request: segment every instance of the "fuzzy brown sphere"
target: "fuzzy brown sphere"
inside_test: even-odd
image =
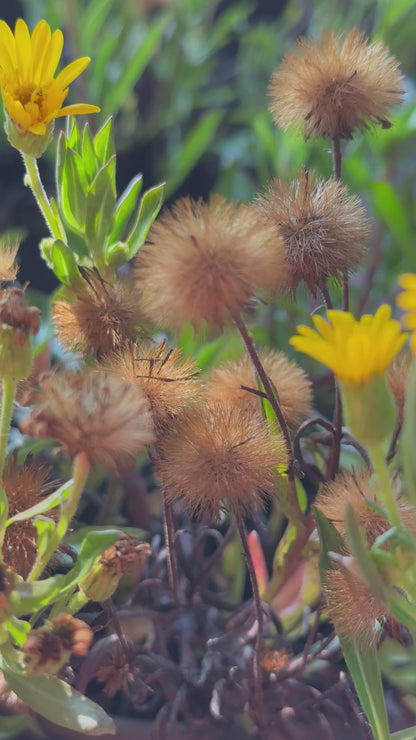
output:
[[[51,469],[34,459],[24,464],[20,470],[17,462],[17,458],[15,454],[7,463],[3,473],[2,484],[8,500],[10,518],[41,502],[45,495],[52,492],[53,484],[46,483]],[[2,560],[18,574],[24,578],[28,576],[37,556],[37,530],[33,522],[33,517],[21,521],[17,521],[6,527],[2,550]],[[50,511],[45,515],[51,518],[55,517],[54,511]]]
[[[21,422],[21,429],[26,434],[39,437],[50,437],[58,440],[73,458],[82,451],[86,453],[90,463],[100,463],[108,467],[117,469],[132,465],[139,450],[154,441],[153,423],[147,400],[139,389],[113,375],[85,368],[74,372],[69,370],[46,374],[41,380],[35,406],[28,418]]]
[[[311,384],[305,373],[295,361],[291,360],[282,352],[267,349],[259,351],[259,357],[266,373],[272,381],[277,391],[281,409],[288,424],[293,427],[299,424],[310,413],[312,402]],[[259,412],[259,397],[239,387],[242,386],[257,389],[255,375],[250,358],[245,353],[241,358],[235,361],[230,361],[217,368],[212,368],[207,375],[204,384],[204,394],[210,402],[219,401],[239,406],[243,409],[250,410],[254,413]]]
[[[166,346],[166,342],[156,343],[148,341],[136,345],[123,355],[112,355],[109,359],[107,364],[114,373],[123,380],[133,384],[139,388],[147,398],[149,402],[157,432],[162,433],[168,428],[172,419],[182,411],[200,395],[199,370],[195,363],[191,360],[183,357],[179,348],[170,349]]]
[[[180,498],[185,508],[194,515],[201,516],[206,510],[213,519],[217,518],[226,501],[243,513],[254,512],[263,506],[265,496],[273,493],[277,480],[277,466],[287,462],[285,445],[281,436],[271,436],[265,423],[249,411],[220,404],[188,410],[176,420],[172,432],[165,441],[162,458],[158,463],[157,469],[163,483],[164,491],[169,502]]]
[[[63,288],[60,292],[60,297],[53,304],[52,316],[59,341],[66,350],[81,352],[83,356],[92,355],[98,358],[123,349],[135,340],[143,323],[143,315],[138,306],[137,291],[130,282],[117,280],[112,284],[103,281],[97,273],[90,271],[84,271],[85,281],[79,287]]]
[[[351,138],[355,129],[366,129],[373,124],[380,124],[383,128],[390,127],[389,119],[392,107],[402,101],[403,89],[403,79],[397,62],[384,44],[378,41],[370,43],[362,32],[354,28],[343,38],[325,30],[320,41],[301,39],[296,50],[287,54],[278,69],[273,72],[269,89],[272,100],[270,108],[276,124],[284,129],[294,126],[303,126],[305,140],[312,134],[332,139]]]
[[[180,199],[170,210],[165,209],[150,231],[148,242],[139,252],[136,259],[136,272],[139,290],[143,295],[143,307],[150,320],[158,327],[168,326],[180,332],[188,321],[198,328],[204,320],[210,326],[222,327],[231,320],[229,311],[240,313],[249,304],[256,290],[274,291],[284,283],[287,271],[284,252],[280,237],[270,224],[265,224],[258,212],[252,206],[229,203],[221,196],[213,196],[207,204],[187,198]]]
[[[349,196],[346,187],[335,179],[325,180],[316,176],[313,171],[305,171],[289,184],[277,179],[272,180],[263,193],[256,198],[255,205],[268,222],[272,224],[283,240],[288,266],[287,288],[294,294],[299,282],[303,281],[314,296],[318,288],[323,285],[328,277],[339,279],[341,275],[353,271],[362,263],[365,253],[365,246],[370,230],[370,225],[365,216],[365,210],[356,196]]]

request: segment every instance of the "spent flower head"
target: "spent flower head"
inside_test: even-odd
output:
[[[69,64],[55,77],[55,73],[63,48],[63,34],[59,29],[52,32],[46,20],[39,21],[31,35],[26,24],[22,19],[18,19],[13,33],[5,21],[0,20],[0,88],[6,114],[6,126],[11,143],[19,149],[38,157],[46,148],[55,118],[68,115],[85,114],[99,111],[98,106],[86,104],[63,105],[68,92],[69,85],[82,73],[90,61],[89,57],[82,57]],[[36,142],[39,137],[45,137],[46,142]],[[36,152],[37,144],[42,149]]]
[[[251,206],[226,202],[224,197],[212,196],[208,204],[188,198],[179,199],[170,210],[165,209],[161,217],[152,227],[147,244],[140,250],[136,259],[136,269],[139,285],[143,295],[143,306],[151,321],[158,326],[168,326],[180,331],[188,321],[198,328],[204,320],[211,326],[221,327],[231,320],[229,311],[239,313],[246,308],[257,290],[274,291],[285,282],[287,268],[281,239],[272,226],[264,223],[259,213]]]
[[[333,179],[326,181],[318,177],[311,171],[305,171],[289,184],[275,178],[254,202],[260,211],[276,229],[283,239],[289,269],[287,281],[289,290],[294,294],[299,283],[303,280],[313,295],[325,282],[328,277],[339,277],[356,269],[361,263],[365,254],[365,244],[368,238],[370,229],[363,207],[356,196],[349,196],[346,188],[340,181]]]
[[[100,463],[110,468],[122,468],[132,464],[139,450],[154,441],[153,423],[147,400],[139,389],[108,373],[96,371],[92,369],[85,368],[74,371],[66,370],[45,374],[41,380],[36,403],[29,417],[20,423],[23,433],[39,437],[51,437],[57,439],[72,458],[83,451],[91,463]]]
[[[162,457],[157,465],[167,499],[171,501],[180,498],[185,508],[194,515],[200,516],[206,511],[213,518],[217,518],[227,501],[243,513],[254,512],[263,505],[265,496],[273,493],[277,480],[277,465],[287,463],[286,449],[282,436],[271,435],[266,424],[251,411],[219,403],[214,405],[191,409],[183,413],[174,423],[171,434],[165,440]]]
[[[396,301],[397,305],[406,312],[403,321],[404,326],[412,332],[410,344],[413,354],[416,354],[416,274],[408,273],[401,275],[398,281],[402,289],[402,290],[398,295]]]
[[[259,357],[267,375],[272,381],[277,391],[281,410],[288,424],[293,427],[300,423],[310,413],[312,401],[311,384],[302,368],[294,361],[289,359],[285,353],[274,350],[264,349],[259,352]],[[236,360],[231,360],[218,367],[213,367],[206,376],[203,389],[205,397],[211,402],[219,401],[246,409],[256,413],[260,408],[259,400],[257,396],[239,386],[256,389],[256,379],[252,363],[246,352],[242,357]]]
[[[83,269],[84,280],[81,284],[62,289],[53,305],[53,320],[59,340],[65,349],[71,351],[79,350],[83,355],[92,355],[99,359],[124,348],[135,341],[143,323],[143,316],[138,304],[137,295],[131,281],[116,279],[112,285],[103,280],[98,273]]]
[[[40,673],[56,674],[68,660],[71,654],[82,656],[87,654],[93,638],[93,633],[91,629],[86,623],[67,614],[62,613],[45,626],[37,629],[31,629],[22,648],[28,675]]]
[[[333,139],[351,138],[355,129],[367,129],[372,124],[380,124],[384,129],[390,126],[389,119],[392,107],[402,101],[403,89],[403,80],[398,63],[390,54],[386,46],[380,41],[370,43],[363,33],[353,28],[346,36],[337,36],[332,32],[324,31],[321,41],[302,39],[298,42],[298,48],[285,56],[279,68],[273,72],[269,90],[272,101],[270,108],[276,124],[286,129],[292,126],[303,126],[305,140],[312,134]]]

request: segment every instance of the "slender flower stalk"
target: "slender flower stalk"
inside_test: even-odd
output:
[[[3,378],[2,383],[2,391],[0,421],[0,481],[2,477],[5,462],[7,445],[10,427],[13,411],[13,407],[18,379],[14,378]],[[8,499],[3,487],[0,482],[0,550],[2,546],[5,533],[3,525],[7,521],[9,508]]]
[[[381,488],[381,496],[388,515],[389,520],[392,526],[400,526],[400,514],[392,488],[390,475],[386,464],[384,452],[380,445],[376,445],[372,446],[368,445],[368,450],[371,461],[379,483]]]
[[[52,237],[56,239],[60,239],[66,243],[67,239],[63,226],[58,217],[53,211],[41,180],[36,160],[36,158],[23,152],[22,155],[26,170],[26,175],[25,182],[29,185],[43,215]]]

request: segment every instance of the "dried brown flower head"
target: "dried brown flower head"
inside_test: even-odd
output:
[[[328,277],[339,277],[356,269],[361,263],[365,254],[365,244],[369,236],[370,226],[365,216],[365,210],[356,196],[349,196],[345,187],[338,180],[332,179],[326,181],[318,177],[311,171],[305,171],[289,184],[275,178],[256,200],[256,205],[265,218],[274,226],[283,239],[288,266],[287,286],[293,295],[299,283],[302,279],[314,296],[318,287],[323,286]]]
[[[3,472],[2,484],[8,500],[9,508],[9,518],[40,502],[47,493],[51,493],[54,483],[46,483],[51,469],[37,460],[26,461],[20,470],[17,463],[17,456],[13,455],[8,461]],[[37,531],[31,518],[15,522],[6,528],[2,549],[2,558],[5,563],[23,578],[27,577],[35,561],[37,554]],[[46,515],[53,518],[55,514],[51,511]]]
[[[212,518],[216,518],[227,500],[244,513],[257,510],[264,502],[264,496],[273,494],[277,479],[277,466],[287,462],[285,445],[281,437],[271,436],[267,427],[259,417],[250,411],[220,404],[187,410],[176,420],[172,432],[165,441],[162,458],[157,468],[163,482],[165,494],[170,501],[180,498],[188,511],[199,517],[206,510]]]
[[[386,374],[388,385],[394,398],[397,409],[398,417],[398,424],[403,424],[405,401],[408,379],[410,367],[412,359],[412,355],[409,349],[405,347],[395,358],[387,369]]]
[[[153,424],[147,400],[139,389],[111,374],[86,368],[74,372],[67,370],[46,374],[41,381],[37,402],[29,417],[21,423],[21,429],[26,435],[56,438],[73,458],[82,451],[86,453],[91,463],[100,463],[110,468],[122,468],[132,464],[138,451],[154,440]]]
[[[316,505],[334,525],[345,541],[346,533],[344,517],[348,503],[353,507],[359,523],[363,529],[368,546],[372,546],[376,538],[388,530],[391,526],[388,520],[380,514],[372,509],[366,504],[366,500],[382,505],[382,499],[378,498],[368,469],[356,471],[352,474],[344,473],[337,476],[335,480],[325,485],[316,498]],[[412,534],[416,537],[416,512],[401,498],[397,498],[402,522]]]
[[[266,349],[259,352],[259,357],[266,373],[272,381],[278,393],[280,406],[288,424],[295,427],[310,413],[312,400],[311,384],[305,373],[295,361],[291,360],[282,352]],[[241,386],[256,389],[256,382],[252,364],[249,355],[245,354],[235,361],[230,361],[217,368],[212,368],[206,376],[204,394],[210,402],[219,401],[240,406],[255,413],[259,410],[259,400],[257,396],[239,387]]]
[[[125,573],[131,573],[135,570],[136,578],[139,578],[146,562],[151,554],[151,546],[147,543],[139,543],[137,539],[123,532],[119,539],[98,558],[88,573],[79,582],[80,589],[89,600],[96,601],[104,601],[112,596],[118,586],[121,576]]]
[[[389,119],[392,106],[402,102],[403,80],[398,63],[389,53],[387,47],[379,41],[369,43],[364,34],[353,28],[345,37],[337,36],[332,32],[325,31],[319,44],[313,39],[300,39],[297,49],[287,54],[278,69],[273,72],[269,89],[272,100],[270,108],[276,124],[284,129],[294,126],[303,126],[305,140],[312,134],[333,139],[351,138],[355,129],[367,129],[372,124],[379,124],[385,128],[390,126]]]
[[[60,298],[54,302],[52,315],[59,341],[66,350],[79,351],[85,356],[92,355],[98,358],[123,349],[136,339],[143,323],[143,315],[139,307],[136,290],[130,281],[118,279],[112,284],[107,283],[95,272],[83,270],[84,282],[79,287],[63,288],[60,292]]]
[[[149,401],[154,420],[155,427],[158,432],[163,432],[170,423],[172,419],[176,416],[198,397],[200,385],[198,377],[199,369],[191,359],[183,357],[179,348],[168,349],[165,342],[158,343],[144,342],[131,347],[124,355],[114,355],[109,358],[109,366],[113,372],[125,381],[133,384],[140,388]]]
[[[32,675],[36,673],[43,673],[56,674],[68,660],[71,654],[82,656],[87,654],[93,638],[92,630],[86,623],[67,614],[61,614],[49,624],[43,627],[31,630],[22,648],[28,675]]]
[[[14,280],[18,271],[18,266],[15,262],[16,257],[19,247],[19,243],[15,242],[14,244],[0,244],[0,282],[6,282]]]
[[[264,224],[258,212],[251,206],[226,202],[224,197],[212,196],[208,204],[188,198],[179,199],[170,211],[165,209],[151,229],[148,243],[140,250],[136,259],[136,271],[146,313],[155,325],[171,327],[180,331],[188,321],[198,328],[204,320],[208,325],[222,327],[230,320],[228,309],[239,313],[247,306],[256,290],[274,290],[283,283],[286,273],[285,257],[280,238],[270,224]]]
[[[382,621],[386,613],[386,607],[373,593],[360,577],[359,572],[355,573],[353,568],[340,567],[326,572],[323,581],[323,587],[325,595],[328,614],[339,636],[355,642],[364,647],[369,645],[376,640],[377,634],[375,627],[377,621]]]

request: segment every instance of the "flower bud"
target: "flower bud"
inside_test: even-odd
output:
[[[89,600],[101,602],[111,597],[117,588],[122,575],[131,571],[136,563],[142,567],[152,552],[149,543],[138,544],[135,538],[123,533],[118,541],[104,552],[94,563],[89,573],[80,580],[79,587],[81,591]]]
[[[393,431],[397,416],[397,412],[393,398],[384,375],[374,374],[368,381],[361,384],[353,384],[340,381],[340,387],[342,396],[345,419],[347,425],[350,429],[352,435],[362,444],[370,447],[382,443]]]
[[[40,135],[23,128],[16,122],[11,119],[8,114],[6,109],[4,109],[5,117],[5,130],[9,143],[24,154],[36,158],[40,158],[52,140],[54,128],[54,120],[47,125],[45,134]]]

